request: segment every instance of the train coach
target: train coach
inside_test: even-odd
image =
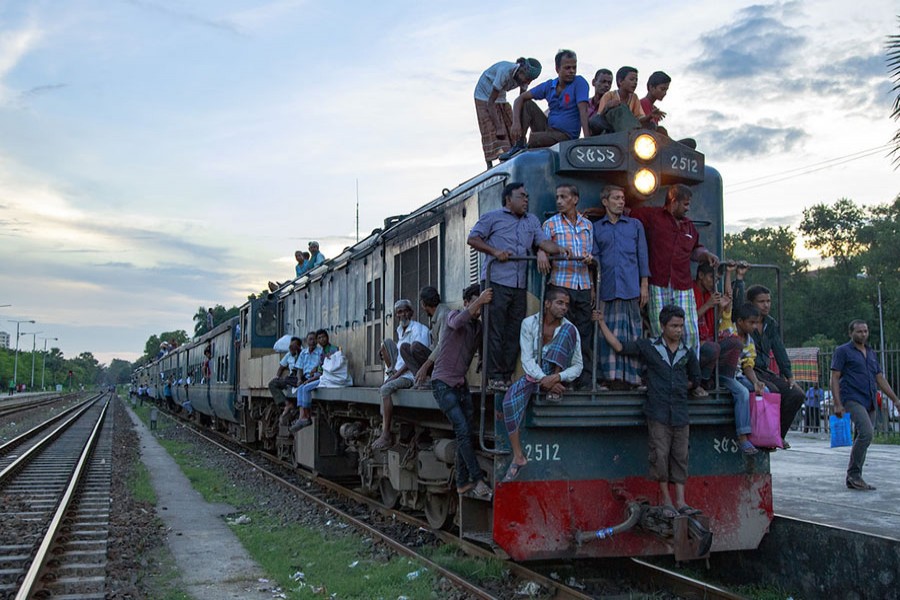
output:
[[[691,449],[687,502],[703,511],[702,517],[667,519],[652,507],[658,503],[656,483],[647,478],[647,437],[642,393],[591,390],[566,393],[560,403],[546,403],[539,394],[528,406],[520,437],[530,464],[513,483],[500,483],[511,459],[503,420],[494,418],[503,396],[489,393],[474,365],[468,374],[476,405],[479,461],[495,487],[492,501],[456,495],[453,475],[455,446],[453,432],[429,391],[408,389],[394,395],[393,444],[383,451],[370,448],[381,428],[379,387],[385,378],[379,347],[396,329],[390,309],[398,298],[417,299],[421,286],[434,285],[451,307],[461,307],[461,289],[479,280],[482,257],[466,244],[469,231],[482,214],[501,207],[501,191],[508,182],[524,182],[530,196],[529,210],[542,221],[555,212],[555,188],[560,183],[573,183],[580,191],[579,210],[599,205],[600,189],[611,183],[626,188],[629,206],[662,204],[667,184],[682,183],[692,188],[691,216],[707,247],[721,255],[723,236],[722,182],[700,153],[656,133],[638,130],[563,142],[551,148],[526,151],[460,185],[409,214],[389,217],[370,236],[270,295],[245,303],[236,322],[227,323],[135,374],[159,395],[168,376],[183,381],[193,373],[192,384],[174,386],[175,394],[185,394],[208,425],[327,478],[353,482],[391,507],[399,505],[425,513],[433,528],[453,526],[462,536],[496,546],[516,560],[673,554],[680,560],[705,556],[707,552],[757,548],[773,517],[768,454],[746,456],[737,450],[731,396],[725,391],[690,401]],[[292,434],[280,421],[266,384],[276,373],[280,356],[271,348],[284,334],[299,336],[323,328],[348,358],[355,386],[314,391],[313,425]],[[529,315],[538,311],[545,282],[532,266],[528,286]],[[211,347],[214,375],[201,381],[196,375],[205,347]]]

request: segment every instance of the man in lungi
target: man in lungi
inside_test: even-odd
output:
[[[719,262],[718,257],[710,252],[700,243],[699,234],[692,221],[686,216],[690,207],[692,192],[685,184],[675,184],[668,188],[665,205],[661,207],[641,207],[632,209],[631,214],[642,222],[647,238],[650,271],[649,286],[649,315],[658,315],[663,307],[671,304],[679,307],[685,312],[683,341],[699,356],[699,338],[697,308],[693,288],[691,262],[706,262],[715,267]],[[652,337],[659,337],[663,331],[656,318],[650,318]]]
[[[477,83],[474,94],[476,113],[486,165],[489,170],[493,165],[493,161],[503,153],[509,150],[513,141],[510,135],[510,130],[512,123],[512,108],[506,98],[506,92],[519,88],[521,94],[527,90],[527,86],[540,75],[542,68],[540,62],[533,58],[519,57],[516,62],[501,61],[493,65],[483,72]]]
[[[521,359],[525,375],[512,384],[504,397],[502,405],[504,419],[513,452],[513,459],[502,482],[512,482],[528,462],[521,448],[519,429],[527,404],[532,394],[539,389],[546,392],[546,402],[559,402],[567,384],[579,378],[583,368],[580,337],[577,328],[565,318],[569,305],[569,296],[566,290],[561,288],[551,288],[546,293],[542,313],[536,313],[523,320],[520,335]]]
[[[626,204],[624,188],[610,184],[602,189],[600,199],[607,213],[593,225],[593,255],[599,266],[600,276],[598,298],[602,303],[606,323],[617,339],[630,341],[642,337],[642,323],[640,311],[649,302],[648,279],[650,275],[646,237],[642,223],[637,219],[624,214]],[[616,387],[637,387],[641,385],[640,364],[636,358],[616,353],[608,344],[602,343],[599,352],[598,376]]]

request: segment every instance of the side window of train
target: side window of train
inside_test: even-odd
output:
[[[438,237],[435,236],[394,256],[394,299],[406,298],[413,302],[414,306],[418,307],[419,290],[425,286],[434,286],[440,290],[438,246]],[[428,318],[424,311],[417,310],[416,313],[419,320],[428,323]]]
[[[382,320],[383,316],[382,293],[382,281],[379,276],[366,283],[366,306],[364,320],[366,327],[366,366],[372,366],[380,364],[380,359],[378,352],[382,338]]]
[[[274,302],[265,302],[260,305],[256,319],[256,334],[262,336],[273,336],[277,335],[278,319],[277,313],[278,305]]]

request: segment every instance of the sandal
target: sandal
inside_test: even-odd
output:
[[[555,404],[561,403],[561,395],[554,393],[548,393],[545,397],[545,402]]]
[[[659,508],[661,513],[664,518],[673,519],[679,515],[678,510],[672,505],[668,504],[666,505],[661,505]]]
[[[461,487],[457,487],[457,493],[461,495],[467,494],[473,490],[476,486],[476,484],[471,482]]]
[[[678,514],[682,516],[693,516],[698,515],[703,512],[698,509],[696,509],[688,505],[684,505],[678,509]]]
[[[295,433],[308,426],[312,423],[311,419],[307,418],[298,419],[293,422],[290,427],[290,432]]]
[[[469,494],[472,498],[487,500],[491,500],[493,492],[491,488],[483,481],[479,480]]]
[[[508,468],[507,472],[502,480],[503,483],[508,483],[514,481],[518,475],[521,470],[527,466],[527,463],[521,465],[513,461]]]
[[[488,389],[492,391],[499,392],[504,392],[508,391],[509,387],[508,383],[501,379],[493,379],[488,382]]]
[[[748,439],[740,443],[740,450],[746,455],[754,455],[759,453],[759,451]]]
[[[392,444],[391,439],[379,438],[374,442],[372,443],[371,448],[375,450],[381,450],[389,448]]]

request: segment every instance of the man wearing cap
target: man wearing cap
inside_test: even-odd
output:
[[[414,313],[413,304],[407,299],[401,299],[394,302],[394,317],[398,322],[396,343],[390,338],[384,341],[382,349],[382,357],[388,356],[394,364],[387,364],[388,372],[393,371],[386,379],[380,390],[382,401],[383,424],[382,435],[371,445],[375,449],[385,449],[391,445],[391,432],[393,405],[392,396],[397,390],[410,388],[414,385],[415,374],[404,362],[403,355],[411,352],[414,344],[418,343],[427,348],[431,347],[431,333],[427,326],[413,319]]]
[[[521,94],[525,92],[529,84],[540,75],[542,68],[540,62],[533,58],[519,57],[516,62],[501,61],[493,65],[483,72],[477,83],[474,95],[477,119],[482,139],[482,146],[488,170],[493,166],[493,162],[500,154],[509,150],[512,142],[510,134],[510,128],[512,124],[512,109],[506,98],[506,92],[519,88]]]
[[[306,270],[309,271],[315,268],[324,262],[325,258],[319,250],[319,243],[316,241],[310,241],[308,245],[310,256],[307,262],[309,265]]]

